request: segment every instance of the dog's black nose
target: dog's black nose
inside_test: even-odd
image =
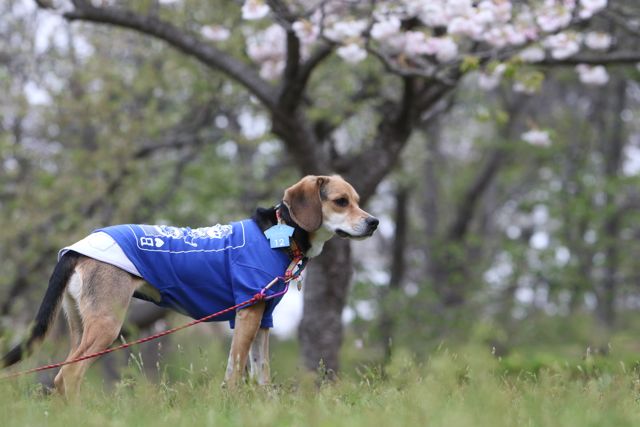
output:
[[[377,227],[379,224],[379,219],[371,216],[366,219],[367,226],[368,224],[369,229],[373,230],[377,229]]]

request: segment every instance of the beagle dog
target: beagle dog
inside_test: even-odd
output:
[[[252,218],[235,223],[197,229],[129,224],[99,229],[84,239],[62,250],[28,337],[1,359],[3,367],[15,364],[28,354],[36,344],[43,340],[62,304],[70,330],[71,347],[67,361],[106,349],[118,338],[131,297],[144,299],[198,318],[236,304],[251,297],[275,277],[282,276],[290,262],[294,250],[309,258],[319,255],[325,242],[335,235],[345,238],[362,239],[372,236],[380,221],[359,207],[359,196],[352,186],[339,176],[306,176],[284,192],[282,202],[271,208],[258,208]],[[272,325],[271,314],[279,298],[260,301],[216,320],[230,320],[234,330],[225,377],[225,384],[232,389],[239,384],[245,371],[249,354],[251,377],[259,384],[268,384],[270,380],[268,334]],[[92,360],[62,366],[54,381],[56,389],[68,398],[78,398],[81,381]],[[285,234],[270,240],[270,229],[284,226]]]

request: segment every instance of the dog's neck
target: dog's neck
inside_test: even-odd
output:
[[[285,224],[294,228],[292,239],[305,256],[309,258],[316,257],[321,253],[324,243],[334,235],[323,228],[315,232],[309,233],[301,227],[292,219],[288,208],[282,202],[276,206],[269,208],[258,208],[252,218],[258,225],[263,232],[278,223],[278,215]]]

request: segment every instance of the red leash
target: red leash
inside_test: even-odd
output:
[[[248,300],[217,312],[168,330],[124,344],[74,359],[17,372],[0,377],[0,380],[5,380],[28,374],[56,368],[94,358],[139,344],[147,342],[203,322],[245,306],[261,301],[275,298],[285,294],[288,290],[290,281],[299,277],[307,262],[306,258],[295,257],[286,272],[284,277],[276,277],[258,293]],[[271,295],[266,296],[266,291],[279,281],[281,281],[285,284],[285,288],[281,291]],[[298,269],[294,274],[293,269],[300,264]]]

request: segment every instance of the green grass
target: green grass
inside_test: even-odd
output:
[[[324,383],[318,387],[312,379],[293,368],[281,364],[276,375],[276,385],[267,390],[248,385],[232,395],[219,387],[224,363],[219,360],[212,364],[211,359],[220,357],[218,349],[197,352],[200,356],[179,355],[164,369],[159,382],[153,383],[147,380],[132,363],[123,380],[107,389],[94,371],[85,385],[81,404],[68,405],[56,395],[48,395],[28,380],[0,384],[0,412],[3,426],[201,426],[205,425],[218,426],[449,426],[640,426],[640,379],[637,371],[621,363],[607,365],[602,370],[592,363],[558,365],[529,371],[516,371],[484,350],[469,348],[457,353],[441,349],[426,360],[420,361],[399,350],[383,376],[379,369],[363,366],[346,368],[343,377],[333,383]],[[289,357],[279,357],[275,350],[276,363],[292,363]]]

